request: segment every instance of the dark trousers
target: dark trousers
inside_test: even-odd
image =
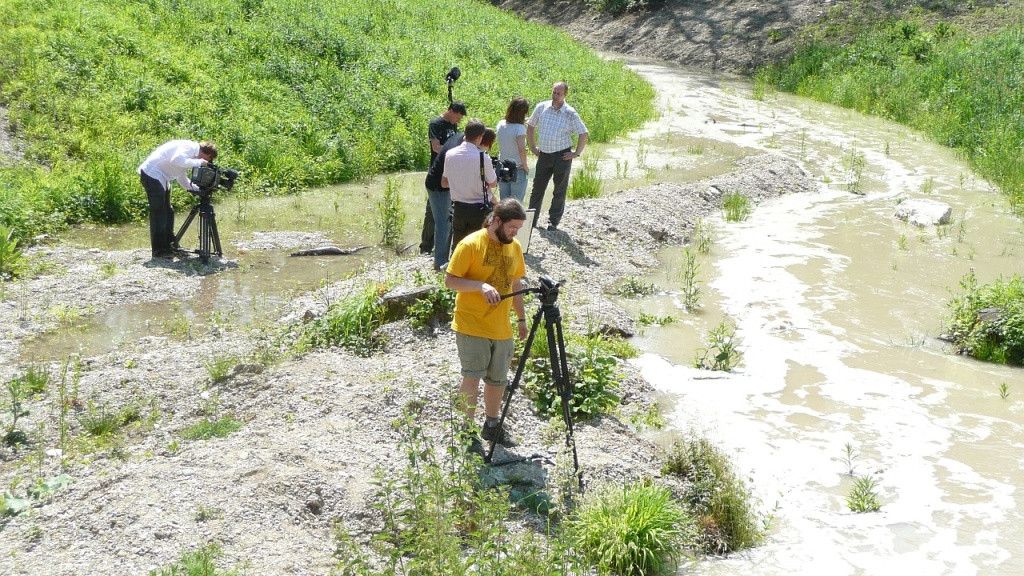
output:
[[[430,204],[429,197],[426,206],[421,235],[421,241],[419,245],[419,250],[421,254],[430,254],[433,250],[435,242],[435,222]]]
[[[539,216],[544,199],[545,191],[550,180],[554,179],[554,188],[548,214],[549,224],[558,226],[563,214],[572,160],[563,160],[562,156],[571,149],[567,149],[552,153],[541,153],[536,162],[535,174],[529,202],[529,208],[534,209]],[[534,227],[538,220],[534,219]]]
[[[452,240],[450,253],[453,253],[455,248],[461,240],[470,234],[482,228],[487,215],[489,214],[489,210],[484,210],[485,205],[481,203],[477,204],[473,204],[460,202],[452,202],[453,211],[452,228]]]
[[[174,210],[171,204],[169,188],[165,188],[160,182],[140,171],[140,181],[147,195],[149,207],[149,220],[151,247],[153,256],[159,253],[168,253],[173,250],[174,226]]]

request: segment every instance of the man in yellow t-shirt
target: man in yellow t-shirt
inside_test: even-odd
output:
[[[445,286],[457,292],[453,324],[461,367],[462,381],[459,390],[469,424],[473,421],[479,394],[480,380],[484,381],[484,398],[486,419],[480,435],[485,439],[510,447],[517,445],[504,430],[497,430],[504,390],[508,380],[508,370],[514,351],[513,331],[509,315],[510,309],[514,309],[517,317],[517,337],[523,339],[527,334],[523,296],[501,297],[522,289],[522,280],[525,275],[525,263],[521,246],[515,236],[524,224],[526,215],[522,205],[514,199],[507,199],[498,203],[483,228],[465,237],[457,246],[448,265]],[[472,450],[481,450],[478,441],[474,437]]]

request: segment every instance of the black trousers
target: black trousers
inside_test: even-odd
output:
[[[536,162],[535,174],[528,207],[535,210],[539,216],[549,181],[554,180],[554,188],[548,214],[549,224],[558,225],[563,215],[572,160],[563,160],[564,153],[570,151],[570,147],[560,151],[552,153],[541,153]],[[534,219],[535,227],[538,219]]]
[[[140,171],[140,181],[147,195],[149,207],[149,220],[151,249],[154,256],[160,253],[167,253],[173,251],[174,225],[174,210],[171,204],[169,188],[165,188],[160,182]]]
[[[421,254],[430,254],[434,248],[435,222],[428,197],[423,223],[423,227],[421,233],[421,241],[419,245],[419,250]]]
[[[452,240],[449,254],[453,253],[455,248],[461,240],[470,234],[482,228],[485,220],[490,211],[489,206],[482,203],[467,203],[452,201],[453,210],[452,231]]]

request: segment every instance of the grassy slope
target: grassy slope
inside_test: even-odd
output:
[[[826,19],[808,31],[807,40],[790,61],[760,72],[759,81],[783,90],[888,118],[920,129],[939,142],[953,148],[969,159],[979,172],[1004,190],[1016,211],[1024,209],[1024,159],[1019,151],[1024,135],[1024,6],[968,7],[975,3],[897,2],[899,9],[880,22],[877,15],[887,13],[877,2],[865,1],[834,8]]]
[[[0,6],[0,102],[10,108],[10,129],[27,143],[27,165],[0,170],[0,224],[14,226],[23,238],[79,221],[116,222],[140,217],[146,210],[134,170],[150,149],[168,138],[213,139],[223,148],[221,163],[243,171],[237,194],[280,193],[397,170],[426,168],[426,123],[448,105],[444,73],[455,64],[464,71],[454,95],[467,103],[471,115],[496,124],[510,98],[521,94],[534,102],[548,98],[551,84],[562,78],[573,86],[573,102],[587,120],[592,138],[604,140],[636,126],[653,115],[653,90],[620,64],[603,61],[560,32],[529,24],[480,0],[465,2],[455,11],[443,0],[5,0]]]

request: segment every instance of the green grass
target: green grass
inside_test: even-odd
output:
[[[298,350],[339,346],[361,355],[369,355],[383,344],[382,337],[376,330],[383,325],[385,318],[385,308],[379,301],[379,286],[368,285],[363,290],[329,306],[326,313],[303,327],[303,331],[296,345]]]
[[[1024,208],[1024,156],[1019,153],[1024,136],[1024,40],[1020,16],[978,12],[978,19],[993,14],[999,24],[982,31],[966,32],[943,20],[925,19],[917,14],[868,25],[872,19],[832,23],[802,46],[788,62],[768,67],[757,74],[757,83],[889,119],[919,129],[939,143],[958,150],[981,174],[1002,188],[1019,215]]]
[[[846,499],[848,507],[851,511],[858,513],[863,513],[879,511],[881,507],[877,492],[877,482],[871,476],[863,476],[856,478]]]
[[[602,180],[599,174],[597,160],[591,157],[589,157],[583,161],[583,167],[572,176],[567,194],[570,199],[593,198],[601,197]]]
[[[746,220],[752,212],[752,208],[750,199],[738,192],[730,192],[723,197],[722,209],[726,222],[737,222]]]
[[[0,169],[0,222],[24,239],[78,222],[120,222],[143,218],[147,207],[135,170],[142,159],[163,140],[182,137],[215,140],[221,148],[220,163],[243,173],[233,193],[243,197],[286,193],[395,171],[424,169],[428,160],[427,122],[447,106],[446,71],[455,64],[464,72],[453,92],[468,105],[470,115],[495,124],[512,96],[523,95],[533,103],[549,98],[552,83],[564,79],[572,88],[571,100],[587,123],[591,140],[601,142],[639,126],[654,116],[653,89],[621,63],[604,60],[560,31],[524,21],[481,0],[467,0],[456,10],[441,0],[90,0],[7,0],[0,4],[0,104],[9,108],[9,131],[24,144],[25,163]],[[190,198],[175,187],[174,202],[183,208]]]
[[[960,284],[961,292],[955,295],[948,305],[949,315],[947,319],[948,335],[959,353],[971,355],[980,360],[1003,364],[1024,365],[1024,277],[1015,275],[1008,279],[999,278],[989,285],[979,285],[974,274],[970,272],[962,278]]]
[[[235,570],[226,571],[220,570],[216,567],[215,560],[221,556],[220,548],[215,544],[210,544],[199,549],[183,553],[180,559],[169,567],[149,572],[149,576],[236,576],[239,572]]]
[[[697,522],[697,538],[696,547],[708,553],[722,554],[758,545],[763,538],[754,504],[744,482],[737,474],[730,459],[706,438],[693,435],[674,442],[667,455],[661,472],[678,476],[687,482],[683,497]]]
[[[213,438],[223,438],[238,430],[243,426],[242,422],[236,420],[228,414],[217,420],[213,420],[205,419],[189,427],[182,432],[182,437],[187,440],[203,440]]]
[[[621,487],[612,487],[589,493],[584,498],[569,527],[573,542],[581,552],[597,569],[597,574],[636,575],[651,575],[668,574],[675,567],[684,547],[690,546],[693,540],[692,529],[693,521],[682,505],[673,500],[668,489],[648,484],[634,484]]]

